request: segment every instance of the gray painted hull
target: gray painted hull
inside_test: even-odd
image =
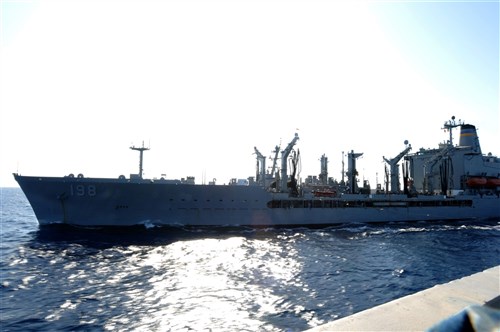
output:
[[[344,195],[338,198],[321,198],[315,197],[289,198],[287,194],[270,192],[258,186],[197,185],[169,183],[165,181],[90,178],[42,177],[21,176],[14,174],[15,178],[27,197],[35,213],[40,225],[60,223],[82,226],[122,226],[145,225],[194,226],[231,226],[328,225],[342,223],[360,223],[424,221],[435,221],[500,218],[500,198],[495,195],[464,195],[448,198],[441,196],[422,196],[411,198],[401,195]]]

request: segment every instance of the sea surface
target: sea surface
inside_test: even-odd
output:
[[[343,225],[318,229],[300,228],[175,228],[87,229],[60,226],[39,228],[32,209],[19,188],[2,188],[1,192],[0,257],[0,331],[287,331],[302,331],[424,289],[484,270],[500,264],[500,220],[486,222],[416,223],[364,225]]]

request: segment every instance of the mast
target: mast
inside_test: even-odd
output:
[[[444,124],[444,128],[441,129],[448,130],[449,132],[449,140],[448,144],[451,146],[453,146],[453,142],[452,129],[453,129],[462,125],[463,125],[463,123],[460,119],[457,123],[455,120],[455,116],[452,116],[451,120],[446,121]]]
[[[141,180],[143,177],[143,152],[149,150],[149,148],[144,147],[144,142],[142,142],[142,147],[138,147],[132,146],[129,148],[133,150],[139,151],[140,155],[139,164],[139,171],[138,175]]]

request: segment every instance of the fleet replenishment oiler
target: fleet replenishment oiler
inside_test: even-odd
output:
[[[299,138],[297,134],[284,149],[276,146],[270,170],[265,165],[266,158],[254,147],[257,158],[257,175],[241,181],[234,179],[227,185],[209,184],[195,184],[193,177],[177,180],[143,178],[143,153],[148,147],[131,147],[140,152],[139,173],[115,178],[86,178],[82,174],[54,177],[13,175],[32,206],[40,225],[59,223],[81,226],[131,226],[135,225],[158,226],[289,226],[293,225],[312,226],[346,223],[364,223],[426,221],[479,220],[500,218],[500,158],[482,154],[475,126],[458,121],[454,117],[443,125],[450,132],[449,140],[433,149],[423,149],[410,153],[412,147],[406,143],[405,149],[392,159],[384,158],[386,165],[386,185],[371,189],[366,181],[359,187],[355,162],[363,154],[352,151],[347,154],[348,170],[342,170],[342,182],[328,177],[327,156],[321,156],[321,173],[317,176],[309,176],[303,181],[297,178],[299,151],[294,148]],[[453,144],[453,128],[461,127],[458,146]]]

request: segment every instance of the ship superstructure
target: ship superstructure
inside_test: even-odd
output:
[[[450,141],[440,145],[438,149],[422,149],[406,158],[410,163],[410,175],[413,179],[414,190],[427,194],[443,193],[449,195],[465,193],[470,194],[493,194],[498,195],[500,171],[500,160],[496,156],[482,154],[475,126],[452,120],[445,123],[444,128],[450,132]],[[460,137],[458,145],[454,145],[452,131],[460,126]]]
[[[388,164],[385,189],[380,185],[372,191],[367,180],[358,186],[357,160],[363,153],[351,151],[347,153],[347,171],[342,167],[342,178],[340,182],[328,177],[328,157],[321,155],[319,176],[308,176],[303,183],[300,179],[300,151],[295,147],[300,137],[296,134],[283,150],[278,145],[273,152],[271,172],[266,167],[266,158],[255,146],[256,174],[246,179],[232,179],[228,185],[219,185],[214,182],[208,185],[196,185],[193,177],[179,180],[157,179],[144,179],[142,175],[144,146],[130,148],[140,152],[139,173],[115,178],[89,178],[82,176],[47,177],[14,175],[31,204],[40,224],[61,223],[83,226],[120,226],[145,225],[193,226],[222,225],[226,226],[323,225],[346,223],[413,221],[475,220],[500,217],[500,159],[491,155],[482,155],[475,126],[452,119],[443,125],[450,133],[450,140],[433,149],[423,149],[410,153],[412,147],[405,140],[405,148],[394,158],[382,158]],[[453,130],[460,127],[460,139],[457,145],[453,144]]]

